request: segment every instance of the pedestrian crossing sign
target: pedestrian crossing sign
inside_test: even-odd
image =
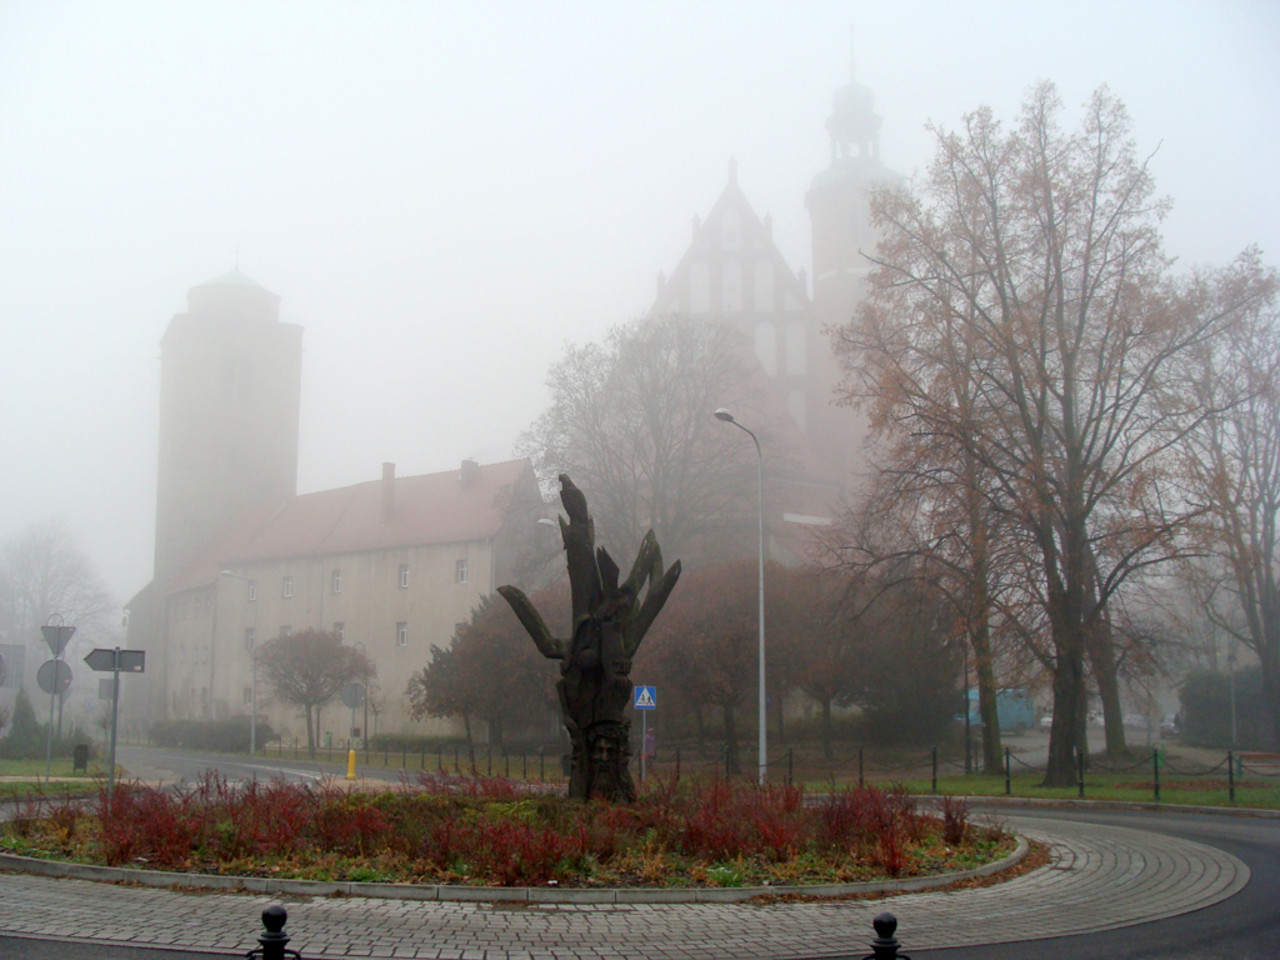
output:
[[[634,689],[634,708],[641,710],[651,710],[656,709],[656,687],[652,686],[636,686]]]

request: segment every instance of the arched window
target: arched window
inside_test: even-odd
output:
[[[722,289],[721,310],[727,313],[740,312],[742,308],[742,272],[741,265],[735,261],[726,261],[722,267]]]
[[[765,321],[757,324],[755,328],[754,343],[757,358],[761,365],[768,375],[773,376],[777,373],[777,339],[775,327],[773,323]]]
[[[806,348],[806,331],[805,324],[797,319],[788,323],[786,329],[786,371],[788,375],[800,376],[805,374],[807,365]]]
[[[756,261],[754,269],[754,307],[757,312],[766,313],[775,311],[775,303],[774,269],[771,263],[765,260]]]
[[[709,265],[704,261],[695,261],[690,265],[689,276],[689,300],[688,309],[691,314],[705,314],[710,312],[710,274]]]

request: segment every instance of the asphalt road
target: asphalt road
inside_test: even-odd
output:
[[[958,949],[911,951],[909,930],[897,930],[902,950],[918,960],[1168,960],[1275,960],[1280,957],[1280,820],[1236,816],[1091,810],[1048,810],[1037,808],[1036,818],[1130,826],[1205,843],[1235,855],[1248,864],[1253,877],[1239,894],[1212,907],[1155,923],[1142,924],[1090,935]],[[970,804],[973,811],[999,810]]]

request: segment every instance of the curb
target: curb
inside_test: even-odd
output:
[[[998,861],[969,870],[928,877],[856,883],[724,888],[612,888],[496,887],[299,880],[183,873],[60,862],[0,853],[0,870],[59,878],[229,892],[319,897],[338,896],[424,901],[481,902],[522,902],[552,904],[736,903],[760,897],[793,896],[832,898],[861,894],[920,891],[942,887],[961,880],[990,876],[1020,863],[1030,849],[1026,839],[1018,835],[1016,851]]]
[[[1213,815],[1267,819],[1280,819],[1280,809],[1173,804],[1153,801],[1124,801],[1089,799],[1014,797],[994,795],[969,795],[917,794],[911,798],[923,805],[937,805],[947,796],[954,800],[962,800],[974,806],[988,805],[999,806],[1108,810]]]

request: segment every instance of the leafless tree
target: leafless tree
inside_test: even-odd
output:
[[[1199,401],[1212,411],[1191,435],[1185,463],[1193,497],[1208,506],[1199,528],[1202,546],[1221,562],[1202,565],[1200,583],[1203,607],[1216,626],[1253,650],[1261,661],[1263,684],[1276,744],[1280,744],[1280,539],[1276,528],[1280,518],[1280,319],[1271,303],[1258,302],[1258,308],[1241,314],[1239,321],[1197,352]],[[1256,262],[1250,272],[1262,272]],[[1213,291],[1218,297],[1230,292]]]
[[[1045,82],[1030,92],[1016,127],[1006,132],[985,107],[968,116],[958,132],[936,131],[936,154],[921,191],[909,185],[881,189],[873,202],[873,215],[882,234],[871,296],[855,320],[836,331],[835,341],[850,369],[849,392],[876,398],[880,423],[924,435],[971,455],[983,472],[982,498],[1027,545],[1036,560],[1034,592],[1042,597],[1051,659],[1054,708],[1046,783],[1072,783],[1074,751],[1083,746],[1086,664],[1105,672],[1107,602],[1134,572],[1167,556],[1191,515],[1170,491],[1169,455],[1206,414],[1202,406],[1172,386],[1189,351],[1218,334],[1238,311],[1265,293],[1246,277],[1212,302],[1173,282],[1160,242],[1159,223],[1168,204],[1156,198],[1148,164],[1136,156],[1125,107],[1103,87],[1088,102],[1079,131],[1067,132],[1060,127],[1061,102],[1053,85]],[[1118,701],[1109,703],[1102,685],[1109,735],[1122,736]]]
[[[548,374],[552,403],[521,438],[519,449],[530,456],[548,490],[560,474],[570,474],[591,499],[599,541],[617,555],[630,556],[638,550],[646,532],[652,529],[668,553],[688,559],[707,554],[719,536],[745,514],[754,515],[755,470],[744,471],[744,443],[711,417],[719,406],[763,418],[759,373],[749,361],[748,348],[739,332],[719,322],[664,316],[634,321],[612,329],[602,343],[570,347]]]

